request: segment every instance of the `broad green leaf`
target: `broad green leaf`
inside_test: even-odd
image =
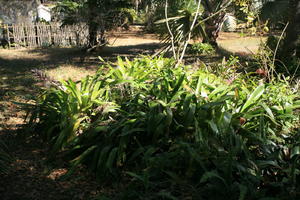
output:
[[[296,146],[292,148],[290,157],[293,158],[295,156],[300,155],[300,146]]]
[[[109,152],[111,148],[111,146],[107,146],[103,147],[98,159],[97,166],[97,170],[103,172],[107,170],[105,168],[104,170],[105,165],[108,155]]]
[[[127,172],[125,173],[132,177],[137,179],[144,183],[145,182],[145,178],[144,177],[132,172]]]
[[[243,185],[239,185],[240,195],[239,196],[239,200],[244,200],[246,198],[247,190],[247,186]]]
[[[241,109],[240,113],[241,112],[243,112],[247,109],[253,104],[257,102],[258,100],[263,94],[265,90],[265,85],[261,85],[257,87],[251,94],[248,99],[245,103]]]
[[[126,136],[132,134],[133,133],[142,132],[146,130],[143,128],[133,128],[124,132],[121,132],[123,133],[119,136],[123,137],[121,136]]]
[[[82,154],[71,161],[72,165],[70,170],[63,176],[63,178],[67,178],[68,177],[75,171],[79,164],[83,163],[83,161],[87,159],[87,157],[98,147],[95,145],[93,146],[92,146],[85,150]]]
[[[219,179],[219,180],[223,182],[224,185],[228,185],[227,184],[226,182],[225,179],[220,176],[219,175],[217,172],[213,171],[208,171],[210,172],[205,172],[202,176],[200,180],[200,183],[204,183],[208,181],[213,178]]]
[[[106,162],[106,167],[112,174],[114,167],[115,169],[114,164],[116,161],[118,152],[118,148],[116,147],[114,148],[113,148],[109,154],[109,155]]]

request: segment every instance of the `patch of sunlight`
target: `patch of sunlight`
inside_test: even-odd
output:
[[[228,34],[224,34],[224,32],[218,40],[218,45],[225,50],[230,52],[233,53],[249,55],[256,54],[258,51],[261,44],[262,43],[266,41],[266,37],[250,36],[241,36],[237,34],[239,33],[232,34],[234,33]]]
[[[68,64],[63,64],[65,65],[60,65],[59,67],[52,69],[46,70],[45,73],[52,78],[52,79],[62,81],[60,80],[65,80],[72,79],[73,81],[77,81],[87,76],[88,75],[92,75],[96,73],[97,69],[89,69],[72,65]]]

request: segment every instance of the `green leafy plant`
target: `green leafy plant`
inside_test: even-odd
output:
[[[203,54],[206,55],[213,54],[215,51],[214,47],[212,45],[205,43],[194,43],[196,44],[192,44],[190,48],[190,52],[193,54],[197,54],[195,55],[201,54],[199,55]]]
[[[97,116],[100,112],[104,115],[109,112],[113,112],[116,107],[112,104],[106,101],[107,92],[106,88],[102,88],[101,82],[97,82],[97,77],[87,77],[81,81],[79,86],[71,80],[63,81],[61,88],[52,88],[41,95],[40,99],[38,102],[39,106],[38,109],[33,111],[30,121],[32,122],[38,120],[39,124],[47,130],[44,136],[49,142],[53,144],[52,153],[55,153],[69,144],[76,136],[80,135],[82,131],[88,127],[94,116]]]
[[[103,65],[95,76],[86,78],[77,84],[71,81],[63,82],[64,87],[51,89],[45,92],[37,105],[37,112],[33,112],[32,118],[47,132],[41,134],[52,140],[52,150],[56,152],[63,149],[67,151],[71,166],[68,176],[83,163],[96,173],[97,179],[103,181],[125,179],[129,186],[116,195],[115,199],[182,199],[189,197],[196,199],[258,199],[267,197],[294,198],[300,189],[296,183],[299,178],[299,135],[295,129],[299,118],[298,111],[300,104],[297,91],[291,90],[289,84],[281,79],[268,82],[256,76],[236,74],[236,78],[229,82],[221,76],[217,76],[204,69],[196,69],[192,66],[178,65],[175,60],[160,57],[154,58],[143,57],[132,60],[118,58],[117,63]],[[225,63],[234,65],[238,62],[234,58]]]

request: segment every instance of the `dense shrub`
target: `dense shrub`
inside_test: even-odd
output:
[[[231,80],[226,80],[203,69],[194,69],[190,66],[181,65],[175,68],[175,61],[171,59],[142,57],[133,61],[118,59],[117,66],[105,65],[101,67],[96,75],[82,80],[78,85],[70,80],[63,83],[64,87],[47,90],[37,103],[37,109],[32,112],[32,124],[35,120],[42,130],[47,130],[40,133],[52,144],[52,154],[64,149],[68,151],[72,166],[69,175],[81,164],[85,164],[96,173],[98,180],[116,180],[124,178],[128,181],[127,189],[117,194],[115,199],[257,199],[268,197],[283,199],[299,197],[300,187],[296,184],[299,179],[299,157],[300,153],[299,134],[295,130],[299,117],[295,110],[300,107],[297,91],[293,91],[284,80],[265,81],[256,76],[237,75]]]

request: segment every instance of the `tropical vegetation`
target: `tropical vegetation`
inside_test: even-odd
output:
[[[297,184],[299,176],[299,157],[300,153],[298,124],[300,103],[299,91],[290,84],[289,80],[281,76],[275,77],[270,81],[258,75],[251,74],[241,74],[234,70],[232,60],[226,61],[220,66],[218,75],[212,73],[204,66],[196,69],[191,66],[177,65],[175,59],[142,57],[131,60],[119,58],[115,66],[108,63],[101,66],[95,76],[85,78],[77,84],[71,80],[63,81],[61,86],[46,90],[40,97],[32,112],[30,122],[34,122],[41,135],[51,146],[51,154],[53,158],[59,152],[64,151],[66,159],[70,161],[71,169],[66,176],[70,175],[82,164],[87,165],[100,181],[116,181],[127,180],[126,188],[117,195],[109,197],[116,199],[208,199],[257,199],[270,198],[287,199],[299,197],[300,188]],[[230,74],[221,69],[231,68]]]
[[[59,154],[68,164],[68,172],[63,176],[64,180],[71,177],[84,165],[100,184],[107,183],[113,186],[117,185],[113,192],[101,194],[97,199],[231,199],[248,200],[252,199],[269,200],[300,199],[300,120],[299,45],[299,16],[300,1],[289,0],[289,16],[284,17],[288,22],[278,35],[275,28],[257,54],[250,58],[241,58],[234,56],[229,56],[208,65],[198,60],[185,60],[185,53],[194,58],[218,53],[217,39],[226,15],[231,12],[236,12],[237,18],[247,27],[256,26],[264,9],[253,8],[254,2],[247,0],[170,0],[163,1],[153,0],[136,1],[125,0],[62,0],[57,3],[56,10],[61,13],[65,23],[73,23],[84,22],[88,23],[90,46],[105,42],[106,32],[115,27],[128,25],[137,19],[146,23],[160,35],[164,48],[157,55],[132,58],[117,57],[115,62],[109,62],[100,57],[101,64],[97,72],[78,81],[66,80],[52,82],[34,99],[24,105],[27,110],[26,121],[32,132],[44,141],[49,148],[48,161],[54,161]],[[6,173],[10,159],[4,144],[0,143],[0,173]],[[266,20],[263,25],[269,25]]]

